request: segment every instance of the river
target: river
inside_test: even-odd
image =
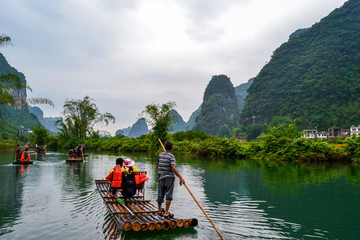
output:
[[[225,239],[360,239],[360,229],[358,225],[360,216],[360,166],[355,164],[293,163],[254,161],[223,159],[210,159],[188,158],[177,156],[177,168],[184,178],[190,190],[210,217]],[[83,163],[66,163],[67,153],[49,152],[44,156],[38,156],[32,152],[31,157],[34,161],[33,165],[18,166],[12,165],[13,153],[1,151],[0,158],[0,239],[110,239],[115,238],[123,239],[220,239],[218,235],[201,210],[196,204],[184,186],[180,186],[177,178],[174,193],[174,198],[170,210],[177,218],[198,218],[199,224],[194,228],[170,230],[166,231],[122,232],[117,229],[95,186],[94,180],[107,176],[108,172],[113,166],[117,157],[129,157],[136,161],[138,169],[147,171],[149,179],[145,186],[145,198],[156,204],[157,186],[156,177],[156,156],[150,155],[124,154],[117,155],[89,153],[88,159]]]

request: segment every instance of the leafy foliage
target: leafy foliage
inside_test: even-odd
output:
[[[261,158],[271,160],[296,161],[348,161],[349,159],[346,153],[339,147],[328,144],[324,141],[311,139],[300,138],[301,133],[294,124],[286,125],[282,123],[279,127],[275,127],[268,129],[268,133],[261,136],[259,145],[260,149],[254,154]]]
[[[144,116],[149,126],[152,128],[153,132],[154,139],[157,141],[158,138],[164,141],[166,140],[167,133],[170,129],[169,128],[172,121],[175,117],[174,115],[170,114],[170,111],[177,105],[173,102],[169,101],[168,103],[160,105],[161,104],[151,104],[146,106],[144,111],[140,115]]]
[[[32,145],[38,144],[39,145],[43,145],[47,144],[49,135],[48,131],[44,128],[40,127],[33,129],[33,134]]]
[[[15,100],[13,95],[13,91],[17,89],[26,88],[26,84],[22,83],[20,77],[15,74],[9,73],[7,74],[0,74],[0,104],[11,104],[11,105],[15,103]]]
[[[172,135],[173,139],[177,141],[182,141],[186,140],[189,141],[197,139],[200,140],[204,140],[210,137],[210,136],[201,131],[194,131],[188,130],[190,131],[181,132],[177,132]]]
[[[93,103],[89,96],[85,96],[82,100],[67,100],[64,105],[64,109],[63,113],[64,117],[64,122],[59,122],[60,128],[60,137],[63,139],[68,139],[72,138],[83,139],[90,136],[94,133],[94,126],[95,124],[104,122],[107,126],[110,121],[115,122],[115,117],[109,113],[101,114],[98,108],[95,103]]]
[[[0,36],[0,47],[11,43],[11,38],[8,36],[3,34],[1,35]]]

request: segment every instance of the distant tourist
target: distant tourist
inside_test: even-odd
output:
[[[83,154],[85,154],[86,146],[83,142],[80,143],[82,150]]]
[[[19,161],[21,157],[22,152],[20,147],[21,146],[17,145],[16,152],[16,161]]]
[[[24,151],[25,152],[22,152],[20,160],[22,162],[28,161],[29,163],[30,159],[30,157],[29,148],[31,147],[27,146]]]
[[[76,148],[76,152],[77,158],[83,158],[84,156],[81,144],[79,144]]]

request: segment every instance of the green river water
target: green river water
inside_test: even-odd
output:
[[[360,166],[356,164],[324,163],[291,163],[237,160],[227,159],[210,159],[188,158],[177,156],[177,168],[184,178],[189,188],[210,217],[225,239],[360,239]],[[149,155],[125,154],[118,155],[89,153],[88,159],[83,163],[66,163],[67,154],[59,152],[48,152],[46,156],[38,156],[31,151],[32,165],[18,166],[12,164],[13,152],[0,151],[0,239],[87,239],[220,239],[218,235],[199,207],[198,207],[184,186],[180,186],[177,178],[174,192],[174,198],[170,210],[179,218],[198,218],[198,227],[163,231],[131,232],[121,232],[116,226],[96,188],[94,180],[107,176],[108,172],[113,166],[117,157],[129,157],[136,161],[138,169],[147,171],[149,179],[145,186],[145,198],[156,204],[157,187],[156,176],[156,156]]]

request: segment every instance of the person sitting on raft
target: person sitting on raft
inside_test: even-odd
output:
[[[106,178],[111,184],[111,193],[114,195],[116,195],[117,190],[121,188],[122,178],[122,172],[124,171],[123,166],[124,161],[122,158],[118,158],[117,160],[116,158],[116,165],[114,168],[110,170],[109,174]]]
[[[26,161],[30,162],[30,154],[29,152],[30,148],[31,147],[27,146],[24,151],[21,155],[21,159],[20,157],[21,162],[25,162]]]
[[[69,149],[68,153],[68,157],[74,159],[75,155],[74,153],[74,149]]]
[[[125,171],[132,172],[138,172],[138,170],[136,166],[135,165],[135,161],[129,158],[126,158],[124,161],[123,168],[124,166]]]

